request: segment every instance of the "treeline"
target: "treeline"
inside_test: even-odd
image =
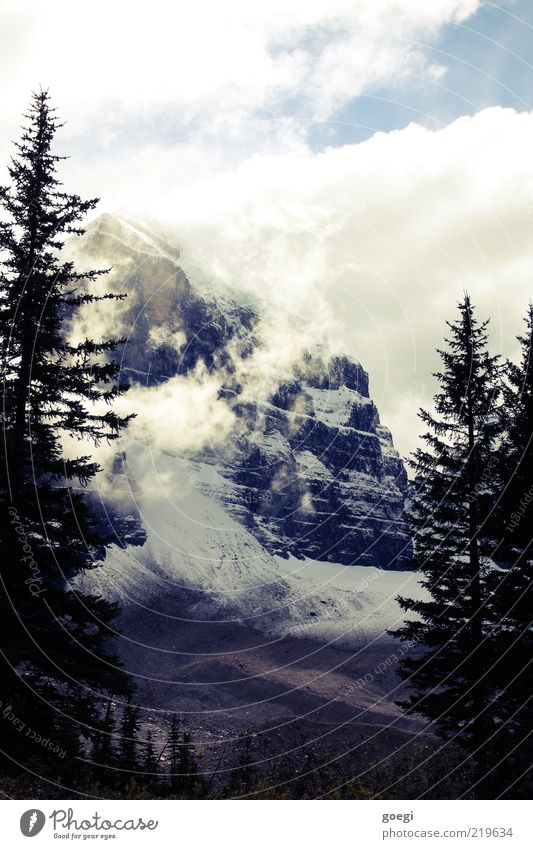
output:
[[[528,796],[532,789],[531,703],[533,687],[533,305],[527,309],[524,334],[519,337],[520,357],[517,363],[502,360],[488,351],[487,321],[479,323],[468,295],[459,305],[459,318],[448,325],[450,330],[444,349],[439,351],[443,368],[435,375],[440,387],[432,411],[420,410],[420,417],[427,429],[422,438],[424,444],[410,460],[415,476],[408,515],[413,543],[412,566],[422,572],[428,600],[399,599],[408,619],[394,635],[411,647],[401,665],[401,675],[409,685],[410,696],[399,703],[408,712],[426,714],[446,746],[459,744],[465,755],[455,768],[456,776],[474,767],[469,792],[480,798]]]
[[[373,733],[368,741],[360,734],[357,745],[349,731],[334,741],[325,741],[313,731],[296,728],[287,737],[247,731],[243,736],[198,746],[175,715],[156,725],[152,730],[138,721],[136,709],[129,703],[108,703],[92,742],[81,749],[77,740],[78,755],[65,761],[70,774],[59,779],[57,769],[24,770],[18,774],[0,773],[0,793],[11,798],[65,798],[65,783],[69,798],[164,799],[413,799],[426,792],[429,798],[454,798],[463,791],[467,794],[474,772],[467,764],[457,776],[454,771],[462,761],[459,746],[451,746],[434,758],[427,757],[436,751],[435,737],[425,735],[409,739],[399,738],[386,729],[377,736]]]
[[[261,771],[255,765],[251,745],[252,735],[247,733],[240,739],[218,743],[219,751],[212,763],[202,771],[199,765],[205,751],[196,747],[192,734],[183,725],[177,714],[171,714],[166,731],[158,724],[155,732],[142,727],[139,710],[130,701],[118,708],[110,700],[100,721],[91,746],[85,758],[86,770],[81,785],[89,786],[93,795],[115,795],[128,798],[184,798],[189,799],[232,798],[252,793],[258,784]]]
[[[205,798],[210,787],[199,772],[197,753],[191,734],[183,728],[177,715],[172,715],[166,734],[159,727],[155,737],[151,730],[143,731],[140,721],[139,709],[133,706],[131,701],[119,708],[109,700],[90,748],[84,760],[86,772],[85,778],[96,795],[117,794],[132,798],[140,796],[150,797]]]

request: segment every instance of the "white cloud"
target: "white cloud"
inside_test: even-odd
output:
[[[5,125],[12,133],[31,90],[40,85],[49,86],[69,121],[68,133],[79,136],[87,151],[106,144],[121,149],[140,134],[151,139],[187,131],[209,135],[210,130],[240,132],[267,109],[271,117],[285,115],[324,119],[376,83],[390,83],[428,65],[418,41],[431,38],[449,21],[461,22],[476,12],[482,0],[335,0],[272,0],[264,5],[243,0],[198,0],[191,4],[133,0],[95,0],[87,5],[66,0],[20,0],[3,4],[0,32],[0,53],[10,71],[1,76],[0,87]]]
[[[288,316],[283,332],[291,330],[290,316],[300,315],[309,335],[355,353],[370,372],[373,394],[403,453],[414,445],[419,426],[413,409],[432,395],[431,370],[437,365],[434,352],[462,290],[468,286],[482,313],[492,315],[494,346],[510,352],[529,293],[533,238],[533,116],[494,108],[435,132],[413,125],[401,131],[377,134],[367,142],[313,153],[307,146],[308,120],[328,120],[350,101],[377,85],[407,82],[412,74],[440,80],[446,69],[425,56],[424,48],[448,21],[464,22],[482,6],[480,0],[272,0],[271,4],[207,0],[186,4],[95,1],[85,6],[57,0],[44,4],[25,0],[3,4],[0,49],[9,70],[0,80],[3,109],[0,143],[14,136],[30,89],[48,84],[69,125],[61,132],[60,147],[74,155],[64,169],[67,184],[84,195],[104,197],[100,210],[124,206],[145,208],[173,224],[185,244],[190,268],[266,296],[272,312]],[[266,372],[271,367],[273,346],[261,350]],[[2,162],[10,150],[0,147]],[[277,349],[285,344],[278,334]]]
[[[415,446],[420,428],[416,408],[429,405],[435,388],[431,373],[439,366],[434,347],[439,346],[465,287],[479,305],[480,316],[491,316],[493,348],[511,355],[531,289],[533,245],[533,114],[493,107],[434,132],[415,124],[399,131],[377,134],[365,143],[313,153],[304,146],[279,155],[254,155],[232,168],[203,169],[198,148],[196,166],[174,189],[170,180],[171,158],[162,154],[135,171],[136,179],[127,199],[115,186],[116,201],[146,198],[144,179],[153,185],[148,210],[172,226],[184,247],[184,267],[193,277],[230,284],[263,300],[267,317],[260,329],[263,344],[246,364],[247,374],[242,376],[250,395],[265,397],[271,387],[273,370],[290,369],[305,346],[315,341],[356,356],[370,373],[372,394],[403,455]],[[202,379],[189,389],[197,394],[194,400],[214,398],[213,387]],[[206,441],[218,437],[188,423],[186,427]],[[231,425],[230,418],[216,430],[225,435]],[[213,421],[224,412],[210,410]]]
[[[176,198],[162,197],[159,212],[165,211],[185,245],[185,266],[191,273],[233,284],[265,300],[272,312],[286,316],[282,331],[289,335],[297,315],[309,338],[328,342],[334,350],[346,350],[358,357],[371,374],[373,395],[403,454],[414,447],[420,426],[416,418],[416,407],[429,404],[434,385],[430,374],[438,364],[434,350],[446,332],[445,320],[453,317],[457,300],[467,288],[479,306],[480,316],[491,316],[494,349],[510,354],[531,290],[533,251],[533,115],[494,107],[435,132],[416,125],[397,132],[378,134],[363,144],[333,148],[317,155],[310,152],[252,158],[230,172],[199,182]],[[273,338],[272,351],[279,351],[286,342]]]
[[[265,301],[266,320],[261,326],[262,346],[246,364],[248,393],[264,398],[272,383],[272,370],[289,369],[301,354],[302,347],[316,341],[358,357],[370,374],[372,394],[402,453],[407,454],[416,443],[420,425],[416,417],[417,407],[429,405],[435,388],[431,373],[439,366],[434,347],[440,343],[465,288],[479,305],[480,316],[491,316],[493,349],[511,354],[531,290],[533,250],[533,114],[493,107],[435,132],[414,124],[401,131],[377,134],[365,143],[313,153],[305,149],[280,155],[254,156],[224,173],[192,176],[175,191],[162,188],[152,196],[151,212],[166,218],[185,247],[184,267],[192,276],[229,284]],[[170,163],[163,156],[157,160],[162,187]]]

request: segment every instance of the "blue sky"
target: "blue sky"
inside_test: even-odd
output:
[[[386,131],[401,128],[414,121],[436,129],[463,115],[470,115],[489,106],[508,106],[520,111],[531,109],[533,102],[533,4],[528,0],[513,0],[503,4],[487,3],[473,16],[464,22],[453,22],[445,26],[436,39],[423,42],[424,50],[430,61],[446,67],[446,72],[440,80],[429,80],[414,75],[400,84],[383,86],[354,99],[338,115],[334,121],[315,125],[311,133],[311,145],[316,149],[329,145],[351,144],[364,140],[377,131]]]

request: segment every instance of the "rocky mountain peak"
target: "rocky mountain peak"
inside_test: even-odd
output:
[[[390,430],[380,424],[378,412],[370,397],[368,375],[361,365],[345,356],[330,356],[319,350],[306,351],[288,378],[284,373],[266,395],[256,397],[246,390],[235,361],[246,362],[257,347],[256,331],[261,317],[256,309],[235,299],[230,291],[195,285],[182,268],[179,248],[155,223],[145,224],[129,217],[104,215],[92,224],[76,246],[79,257],[98,258],[113,268],[111,286],[128,294],[120,317],[128,337],[120,356],[127,379],[150,388],[180,374],[185,377],[200,365],[223,374],[221,391],[240,423],[239,434],[221,450],[205,449],[187,458],[201,470],[198,485],[202,492],[215,499],[271,553],[349,564],[363,564],[399,569],[409,545],[402,516],[407,483],[404,466],[393,446]]]

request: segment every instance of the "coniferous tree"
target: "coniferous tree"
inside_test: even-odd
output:
[[[430,597],[426,600],[398,599],[404,610],[418,615],[393,634],[416,650],[402,660],[399,674],[411,684],[411,695],[400,704],[409,711],[423,713],[436,723],[438,733],[463,744],[476,757],[480,776],[487,770],[488,741],[500,721],[490,705],[494,686],[488,673],[494,662],[493,640],[498,621],[494,601],[497,582],[491,559],[494,545],[489,522],[497,497],[494,483],[497,445],[500,431],[499,404],[501,380],[499,361],[487,352],[487,323],[477,321],[468,295],[459,305],[460,317],[455,323],[448,323],[450,331],[446,350],[439,351],[444,369],[436,374],[441,390],[435,397],[435,414],[420,410],[420,417],[428,428],[423,438],[426,446],[415,451],[411,463],[416,475],[409,518],[413,541],[413,566],[425,574],[422,582]]]
[[[144,781],[148,786],[152,786],[157,783],[157,776],[159,761],[156,752],[152,732],[148,731],[146,742],[143,747],[144,751],[143,753],[142,768],[144,775]]]
[[[104,714],[98,724],[98,729],[95,734],[92,749],[93,774],[96,780],[108,784],[116,778],[116,773],[112,772],[110,769],[116,759],[116,755],[113,742],[115,729],[115,721],[113,704],[111,699],[108,699]]]
[[[120,729],[120,763],[121,767],[126,773],[123,779],[127,780],[132,777],[126,774],[135,771],[139,768],[138,750],[139,744],[139,730],[140,726],[139,709],[133,706],[129,698],[123,709],[122,719]]]
[[[181,748],[180,722],[176,714],[172,714],[171,725],[166,745],[169,759],[169,782],[172,793],[178,792],[180,786],[179,775]]]
[[[180,749],[179,762],[178,766],[180,790],[186,797],[190,797],[196,793],[199,789],[198,764],[196,754],[196,750],[190,732],[184,732]]]
[[[531,556],[533,515],[533,304],[529,304],[525,320],[526,334],[518,337],[521,353],[519,364],[508,361],[506,365],[506,383],[504,387],[504,414],[505,434],[500,453],[500,471],[503,493],[497,515],[498,522],[503,520],[505,525],[499,558],[512,563],[518,554],[524,552],[527,557]]]
[[[252,735],[249,731],[245,737],[243,743],[243,747],[239,756],[237,768],[232,771],[228,788],[231,795],[234,796],[243,795],[252,790],[256,777],[256,770],[252,750]]]
[[[495,533],[499,534],[495,558],[503,570],[495,600],[498,620],[497,661],[492,672],[495,684],[500,726],[492,745],[500,788],[509,787],[510,794],[530,797],[533,783],[530,760],[531,703],[533,698],[533,397],[533,305],[529,304],[526,320],[526,333],[518,338],[522,355],[518,364],[507,362],[503,412],[505,431],[499,454],[500,462],[498,468],[500,498],[494,512]]]
[[[110,406],[124,388],[117,380],[119,367],[107,358],[121,340],[68,342],[65,329],[76,308],[112,295],[93,295],[90,288],[102,271],[77,272],[72,262],[61,259],[61,250],[67,235],[82,233],[81,220],[97,203],[63,191],[56,174],[60,158],[51,149],[59,124],[46,92],[35,94],[10,169],[11,186],[0,188],[0,328],[2,383],[2,431],[0,495],[0,541],[2,549],[1,592],[0,700],[28,725],[37,723],[44,733],[52,729],[57,712],[71,720],[79,733],[91,734],[97,720],[99,699],[109,693],[126,693],[132,688],[107,644],[117,607],[101,599],[73,589],[70,581],[81,571],[101,562],[107,540],[100,534],[83,489],[100,469],[88,454],[67,456],[63,447],[65,439],[114,440],[128,420],[117,415]],[[6,743],[8,757],[24,762],[25,735],[8,732]]]
[[[83,754],[80,738],[80,733],[78,725],[72,722],[69,716],[65,716],[55,711],[49,734],[50,739],[60,748],[60,757],[57,762],[56,774],[60,776],[72,786],[79,782],[80,764],[79,759]],[[54,772],[54,769],[46,771]]]
[[[103,763],[109,764],[113,758],[114,753],[113,738],[115,723],[112,699],[108,699],[105,714],[102,723],[100,737],[99,753]]]

